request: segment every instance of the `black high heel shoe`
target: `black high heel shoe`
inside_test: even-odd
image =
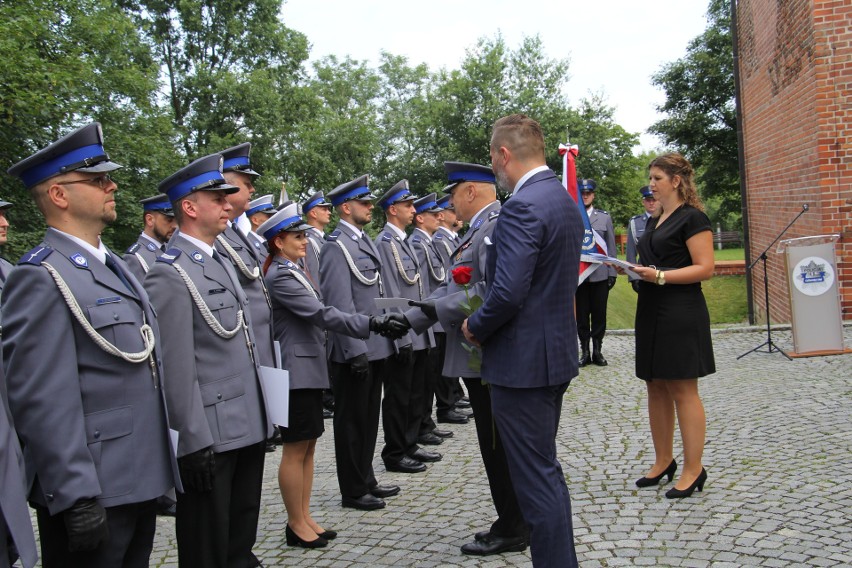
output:
[[[654,477],[642,477],[635,482],[636,486],[640,488],[654,486],[658,485],[660,481],[664,476],[668,476],[668,481],[671,482],[677,469],[677,464],[675,460],[672,460],[671,464],[661,473]]]
[[[327,540],[332,540],[336,538],[338,534],[337,531],[331,530],[325,530],[325,531],[321,533],[317,533],[320,538],[323,538]]]
[[[706,470],[702,467],[702,471],[696,479],[687,489],[681,490],[674,488],[671,489],[666,492],[665,496],[670,499],[677,498],[683,498],[691,496],[696,489],[700,492],[702,491],[707,478]]]
[[[306,548],[320,548],[328,546],[328,540],[318,536],[315,540],[309,541],[302,540],[287,524],[285,529],[286,543],[289,546],[298,546]]]

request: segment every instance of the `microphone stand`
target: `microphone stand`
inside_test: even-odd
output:
[[[766,311],[766,326],[767,340],[763,343],[752,349],[738,356],[737,360],[753,352],[774,353],[780,353],[789,360],[792,361],[791,357],[773,343],[771,336],[770,317],[769,292],[767,269],[767,253],[772,247],[801,216],[810,209],[808,204],[803,204],[802,209],[792,221],[787,225],[755,260],[749,265],[748,270],[752,270],[758,261],[762,261],[763,266],[764,288],[764,295]],[[768,348],[764,351],[760,351],[764,346]]]

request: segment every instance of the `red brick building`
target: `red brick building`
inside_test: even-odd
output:
[[[837,248],[837,275],[841,290],[843,319],[852,319],[852,2],[848,0],[738,0],[736,8],[740,94],[742,117],[746,199],[751,258],[755,259],[807,203],[810,209],[789,229],[784,238],[829,234],[842,235]],[[771,320],[775,322],[789,322],[791,318],[783,255],[774,254],[774,248],[768,256]],[[765,322],[764,287],[762,270],[758,264],[753,273],[752,294],[756,319]]]

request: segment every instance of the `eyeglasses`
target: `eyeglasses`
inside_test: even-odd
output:
[[[83,183],[96,184],[103,191],[112,181],[110,174],[107,173],[91,178],[60,182],[56,182],[57,185],[65,185],[79,183]]]

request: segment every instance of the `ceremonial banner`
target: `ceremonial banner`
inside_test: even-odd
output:
[[[578,193],[575,159],[578,154],[578,145],[559,144],[559,153],[563,160],[563,169],[562,182],[568,193],[578,206],[584,226],[584,238],[583,238],[579,271],[579,283],[581,283],[600,266],[600,262],[594,261],[587,255],[594,253],[606,256],[606,247],[601,247],[596,234],[591,227],[586,210]]]

